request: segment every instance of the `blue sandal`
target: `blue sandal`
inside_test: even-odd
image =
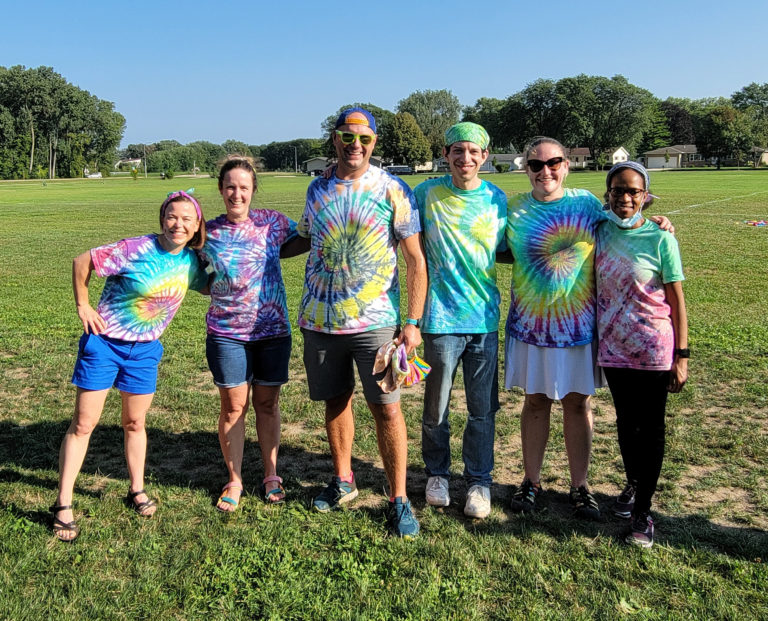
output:
[[[283,480],[279,476],[273,475],[264,478],[260,490],[261,496],[266,504],[279,504],[284,502],[286,495],[284,487],[282,485]],[[273,484],[275,485],[270,485],[268,490],[268,484]]]
[[[232,498],[226,495],[227,490],[232,489],[239,489],[242,495],[243,489],[240,483],[230,482],[224,486],[215,506],[216,510],[223,513],[233,513],[239,505],[239,501]],[[232,507],[232,509],[222,509],[221,507],[222,503],[226,503]]]

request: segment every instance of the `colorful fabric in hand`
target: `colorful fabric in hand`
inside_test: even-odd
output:
[[[298,225],[299,235],[312,238],[307,262],[304,287],[297,325],[310,330],[336,334],[352,334],[395,325],[399,322],[399,278],[397,266],[397,241],[419,233],[420,225],[414,197],[409,187],[401,180],[372,165],[360,179],[348,181],[318,177],[308,187],[305,211]]]
[[[594,255],[597,226],[606,219],[601,202],[587,190],[565,189],[565,195],[557,201],[543,202],[535,200],[530,192],[514,196],[510,201],[506,227],[506,241],[513,255],[511,291],[511,303],[506,326],[508,335],[523,342],[542,347],[569,347],[589,344],[593,341],[595,330],[595,300]]]
[[[451,175],[422,182],[414,190],[420,214],[429,274],[429,285],[421,329],[422,333],[459,333],[468,334],[498,331],[500,295],[496,281],[496,249],[503,245],[507,210],[507,196],[498,188],[484,180],[476,190],[461,190],[452,183]]]
[[[250,341],[290,334],[290,323],[287,310],[286,293],[280,266],[280,247],[297,236],[296,223],[278,211],[267,209],[250,210],[248,220],[235,223],[229,221],[224,214],[207,222],[207,241],[201,253],[215,271],[211,287],[211,304],[206,317],[207,332],[239,340]]]
[[[386,371],[385,376],[377,382],[383,392],[388,393],[392,392],[401,386],[409,387],[423,380],[432,369],[424,360],[415,355],[408,361],[404,344],[397,345],[395,341],[390,341],[381,346],[377,351],[373,369],[373,375]]]
[[[189,288],[200,290],[207,284],[207,276],[195,252],[185,247],[176,255],[164,250],[157,239],[157,235],[152,234],[123,240],[92,249],[90,253],[95,272],[98,276],[107,278],[97,309],[98,314],[106,321],[107,327],[102,334],[109,337],[127,341],[150,341],[158,339],[175,315]]]
[[[658,225],[647,219],[638,229],[622,229],[609,222],[602,224],[598,231],[598,245],[595,264],[597,283],[597,317],[599,342],[598,361],[599,366],[661,371],[670,369],[673,361],[674,335],[670,307],[666,299],[665,284],[684,280],[678,244],[674,236],[659,229]]]
[[[414,355],[408,362],[408,372],[403,381],[403,386],[408,387],[418,383],[425,379],[431,370],[431,366],[418,356]]]

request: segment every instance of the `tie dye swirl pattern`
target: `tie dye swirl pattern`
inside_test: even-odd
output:
[[[476,190],[460,190],[452,184],[451,175],[429,180],[417,186],[414,191],[422,220],[429,275],[429,286],[422,327],[423,333],[477,333],[498,331],[500,294],[496,282],[496,270],[495,255],[497,248],[504,240],[507,206],[506,196],[499,188],[484,181]]]
[[[211,287],[211,304],[206,319],[208,332],[244,341],[250,341],[291,334],[286,301],[286,293],[281,271],[279,254],[281,245],[296,237],[296,223],[277,211],[265,209],[249,211],[249,218],[243,222],[231,223],[224,214],[207,223],[207,240],[201,255],[213,266],[214,277]]]
[[[188,288],[201,289],[207,283],[207,276],[202,268],[194,251],[185,248],[177,255],[166,252],[160,245],[155,234],[122,240],[90,250],[96,274],[107,279],[98,305],[97,311],[108,324],[103,334],[110,337],[127,341],[151,341],[159,338],[179,308]]]
[[[588,191],[567,189],[562,199],[548,203],[535,200],[530,193],[517,195],[510,202],[506,227],[507,243],[514,256],[510,309],[507,322],[507,334],[524,342],[543,347],[569,347],[592,343],[595,331],[595,299],[594,254],[597,225],[605,219],[600,201]]]
[[[421,231],[412,192],[402,181],[373,166],[359,179],[348,181],[318,178],[308,188],[305,212],[298,226],[299,235],[311,237],[311,247],[306,267],[304,288],[299,314],[299,327],[329,333],[358,333],[399,323],[399,282],[397,266],[397,241]]]

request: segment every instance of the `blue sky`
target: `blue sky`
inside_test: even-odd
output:
[[[416,90],[449,89],[467,106],[481,97],[505,98],[539,78],[555,79],[580,74],[611,76],[621,74],[661,98],[727,96],[751,82],[768,82],[768,47],[765,36],[768,2],[755,0],[737,3],[680,0],[625,2],[538,0],[495,2],[424,1],[338,2],[333,1],[235,2],[51,2],[47,0],[6,4],[1,13],[0,65],[51,66],[71,83],[115,104],[127,121],[122,145],[167,139],[221,142],[231,138],[254,144],[304,137],[319,137],[321,121],[346,103],[363,100],[393,111],[399,100]]]

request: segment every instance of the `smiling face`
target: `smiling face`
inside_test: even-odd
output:
[[[531,184],[533,197],[537,200],[545,202],[557,200],[564,196],[563,184],[568,174],[570,163],[562,150],[558,145],[548,142],[541,142],[529,151],[527,155],[525,169]],[[531,160],[546,162],[555,158],[564,158],[557,169],[553,169],[545,164],[538,172],[534,172],[530,167],[527,162]]]
[[[466,190],[475,189],[482,183],[478,176],[480,168],[486,160],[489,152],[473,142],[465,141],[460,141],[452,144],[444,149],[444,155],[447,161],[452,177],[453,184],[458,188]]]
[[[375,146],[377,137],[371,128],[367,126],[367,120],[364,115],[357,113],[351,113],[348,118],[360,118],[365,124],[352,123],[339,126],[337,130],[343,132],[349,132],[361,135],[369,135],[373,137],[372,141],[367,145],[363,145],[357,137],[351,144],[344,144],[336,131],[332,134],[334,145],[338,159],[336,175],[339,179],[355,179],[363,175],[368,169],[369,161]]]
[[[198,218],[195,206],[187,200],[177,200],[167,204],[162,220],[162,234],[159,239],[164,249],[174,254],[180,252],[192,239],[202,223]]]
[[[226,172],[221,182],[220,191],[222,197],[225,205],[227,219],[232,223],[247,221],[252,196],[254,191],[253,174],[249,171],[243,168],[233,168]]]
[[[623,168],[611,177],[608,195],[608,204],[612,211],[621,219],[626,219],[641,211],[647,197],[644,185],[644,178],[637,172],[628,168]],[[637,223],[635,228],[642,224],[642,220]]]

